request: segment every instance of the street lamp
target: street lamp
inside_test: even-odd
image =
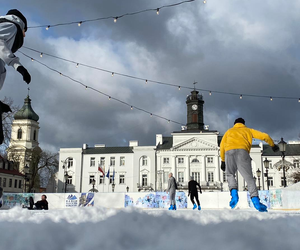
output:
[[[128,193],[129,191],[129,187],[127,185],[126,189]]]
[[[261,172],[259,168],[258,169],[256,172],[258,179],[258,181],[259,185],[258,190],[260,190],[260,182]]]
[[[67,190],[68,180],[69,176],[67,172],[67,170],[64,175],[65,183],[65,194]]]
[[[92,191],[93,189],[93,194],[95,190],[94,188],[95,184],[95,180],[93,179],[91,183],[93,187]]]
[[[269,162],[270,162],[266,157],[264,161],[263,161],[266,172],[264,175],[266,177],[267,181],[267,188],[269,191],[269,181],[268,176]]]
[[[283,171],[284,187],[288,186],[286,184],[285,168],[284,163],[284,162],[286,147],[287,144],[284,140],[283,142],[283,138],[280,139],[282,140],[278,143],[279,149],[282,154],[282,167]]]
[[[23,167],[24,175],[25,186],[24,190],[25,194],[27,192],[26,188],[26,184],[27,182],[29,183],[30,178],[31,174],[29,168],[30,167],[26,164],[24,168]]]

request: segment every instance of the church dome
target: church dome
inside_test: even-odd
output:
[[[31,106],[31,100],[28,95],[26,99],[25,99],[23,107],[14,115],[14,118],[15,120],[20,119],[27,119],[37,121],[39,120],[39,116],[35,113]]]

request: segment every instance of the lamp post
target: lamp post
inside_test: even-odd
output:
[[[269,181],[268,176],[269,162],[270,162],[266,157],[264,161],[263,161],[265,169],[266,169],[266,173],[263,175],[266,177],[267,181],[267,188],[269,191]]]
[[[126,188],[128,194],[129,190],[129,187],[128,186]]]
[[[69,175],[68,176],[67,170],[64,175],[65,183],[65,194],[67,192],[67,188]]]
[[[91,183],[93,187],[92,190],[94,194],[95,188],[94,190],[95,183],[95,179],[93,179]]]
[[[259,185],[258,190],[260,190],[260,182],[261,172],[259,168],[258,169],[256,172],[258,179],[258,181]]]
[[[282,154],[282,167],[283,171],[284,187],[288,186],[286,184],[285,168],[284,163],[284,162],[286,147],[287,144],[284,140],[283,142],[283,138],[280,139],[282,140],[278,143],[279,149]]]
[[[30,167],[26,164],[23,170],[24,172],[24,178],[25,184],[24,193],[28,192],[27,191],[26,186],[27,181],[29,184],[31,174],[29,168]]]

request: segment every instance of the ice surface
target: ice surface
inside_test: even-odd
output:
[[[15,249],[29,250],[42,249],[70,250],[109,249],[137,249],[141,250],[148,249],[201,249],[205,250],[216,249],[244,250],[253,249],[270,249],[274,250],[299,249],[300,241],[300,211],[270,211],[266,213],[260,213],[253,209],[233,210],[226,209],[222,210],[210,210],[194,211],[189,209],[172,211],[153,209],[145,210],[129,208],[123,209],[110,209],[90,207],[91,208],[78,208],[42,211],[34,211],[18,208],[7,210],[0,210],[0,250]]]

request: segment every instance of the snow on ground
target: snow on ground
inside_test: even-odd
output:
[[[280,211],[272,210],[267,213],[260,213],[253,209],[233,210],[226,209],[220,210],[210,210],[194,211],[189,209],[173,211],[154,209],[145,210],[129,208],[123,209],[110,209],[90,207],[91,208],[77,208],[42,211],[34,211],[18,208],[7,210],[0,210],[0,249],[6,250],[11,249],[33,250],[46,249],[66,250],[135,249],[143,250],[150,249],[201,249],[205,250],[216,249],[229,250],[268,249],[277,250],[299,249],[300,241],[300,211]]]

